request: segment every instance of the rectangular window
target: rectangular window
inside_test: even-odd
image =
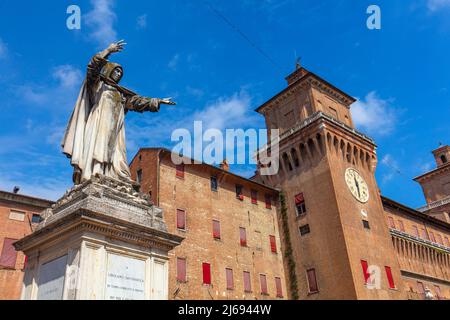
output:
[[[9,215],[9,219],[11,220],[20,221],[24,221],[26,213],[21,211],[11,210]]]
[[[246,229],[242,227],[238,228],[240,229],[240,245],[244,247],[248,246],[247,245],[246,233]]]
[[[390,228],[392,229],[396,229],[395,223],[393,218],[392,217],[388,217],[389,225]]]
[[[308,271],[307,269],[307,274],[309,289],[309,293],[314,293],[319,291],[318,288],[317,282],[315,269],[309,269]]]
[[[234,289],[233,272],[234,271],[230,268],[226,268],[226,275],[227,289],[231,290]]]
[[[306,214],[306,207],[303,193],[301,193],[295,196],[295,204],[297,216],[302,216],[300,215]]]
[[[413,228],[414,235],[417,237],[419,237],[419,232],[418,227],[414,225]]]
[[[395,288],[395,283],[393,278],[391,268],[389,266],[385,266],[385,269],[388,280],[390,290],[391,289],[395,289],[396,287]]]
[[[186,230],[186,213],[184,210],[178,209],[177,210],[177,228],[181,230]]]
[[[427,231],[423,228],[422,227],[421,232],[422,239],[429,240],[429,237]]]
[[[431,241],[436,243],[436,240],[433,232],[430,232],[429,235],[430,235],[430,239]]]
[[[237,185],[235,186],[236,190],[236,198],[237,198],[242,201],[244,200],[243,191],[243,187],[241,185]]]
[[[399,227],[400,231],[405,232],[405,229],[404,224],[402,220],[398,220]]]
[[[444,245],[448,247],[450,247],[450,243],[448,237],[444,237]]]
[[[363,224],[363,227],[366,229],[370,229],[370,226],[368,221],[366,220],[362,220]]]
[[[368,265],[367,261],[363,260],[361,260],[361,264],[363,272],[364,280],[364,284],[367,284],[370,276],[368,272]]]
[[[266,275],[262,274],[260,274],[260,280],[261,294],[266,295],[268,294],[268,290],[267,285]]]
[[[251,190],[251,203],[253,204],[257,204],[257,191],[255,190]]]
[[[266,209],[271,209],[272,205],[272,200],[271,195],[266,194],[265,197],[265,205]]]
[[[308,224],[303,226],[302,226],[299,228],[301,236],[303,236],[310,233],[310,228]]]
[[[436,235],[437,240],[437,244],[438,243],[441,245],[443,245],[443,240],[441,235],[439,234]]]
[[[251,292],[251,287],[250,272],[244,271],[243,273],[244,287],[244,291],[247,292]]]
[[[136,177],[136,181],[137,183],[141,183],[142,179],[142,169],[138,169],[140,170],[137,170]]]
[[[280,298],[284,297],[283,296],[282,287],[281,278],[279,277],[275,277],[276,292],[276,296]]]
[[[184,164],[178,164],[180,165],[176,165],[176,177],[180,178],[184,178],[185,171],[185,167]]]
[[[273,253],[277,253],[276,239],[275,236],[271,235],[269,236],[271,251]]]
[[[417,282],[417,287],[418,291],[420,294],[424,294],[425,293],[425,289],[423,283],[421,282]]]
[[[40,223],[41,221],[41,216],[38,214],[32,214],[32,218],[31,222],[34,223]]]
[[[211,176],[210,180],[211,190],[213,191],[217,191],[218,189],[217,177],[215,176]]]
[[[17,252],[14,247],[13,243],[18,240],[14,239],[5,238],[3,244],[3,246],[0,258],[0,266],[2,266],[8,268],[15,268],[17,256]]]
[[[262,250],[262,235],[260,231],[255,230],[255,248],[258,250]]]
[[[208,285],[212,284],[211,283],[211,268],[209,263],[204,263],[202,264],[203,278],[203,284]]]
[[[186,259],[177,257],[177,281],[184,282],[186,282]]]
[[[442,297],[441,292],[441,291],[440,287],[437,285],[434,286],[435,288],[436,297],[438,298],[439,301]]]
[[[220,231],[220,221],[216,220],[213,220],[213,235],[214,239],[219,239],[221,238]]]

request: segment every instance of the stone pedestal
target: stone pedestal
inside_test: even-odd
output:
[[[140,299],[168,299],[168,252],[181,243],[182,238],[168,233],[163,218],[162,210],[151,204],[145,196],[136,191],[133,185],[104,177],[93,177],[91,180],[70,190],[51,208],[42,213],[44,219],[33,233],[15,243],[16,249],[24,252],[28,256],[21,299],[27,300],[44,299]]]

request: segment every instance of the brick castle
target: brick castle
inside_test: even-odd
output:
[[[150,195],[154,203],[162,208],[169,231],[185,238],[181,245],[170,253],[169,276],[169,299],[450,299],[450,146],[441,146],[434,152],[437,168],[414,179],[422,186],[427,205],[416,210],[381,195],[374,175],[377,163],[375,141],[354,129],[350,108],[355,99],[307,69],[299,67],[286,78],[288,86],[256,110],[264,116],[268,129],[280,128],[280,170],[275,176],[260,175],[261,163],[254,177],[247,179],[232,173],[225,161],[220,167],[204,164],[174,165],[171,160],[171,152],[163,148],[141,148],[131,162],[132,177],[141,184],[142,191]],[[12,242],[30,233],[39,219],[39,213],[53,202],[13,193],[0,192],[0,299],[20,299],[25,257],[13,249]]]

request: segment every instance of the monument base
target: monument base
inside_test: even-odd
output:
[[[43,220],[32,234],[16,242],[15,248],[24,252],[27,257],[22,295],[22,299],[27,300],[44,299],[49,300],[69,299],[84,300],[89,299],[140,300],[168,298],[168,252],[181,243],[183,238],[168,233],[163,218],[162,210],[151,204],[147,197],[136,191],[133,185],[102,176],[97,176],[86,182],[71,189],[51,208],[42,213]]]

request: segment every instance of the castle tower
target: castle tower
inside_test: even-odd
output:
[[[426,206],[419,209],[421,211],[431,216],[450,223],[450,146],[446,145],[440,147],[432,152],[435,158],[437,168],[413,179],[421,185],[427,204]]]
[[[279,129],[280,139],[280,168],[277,174],[265,176],[257,173],[255,179],[283,191],[287,212],[279,217],[280,231],[285,252],[285,265],[287,282],[291,284],[291,297],[302,299],[402,299],[399,265],[391,243],[378,188],[374,174],[377,162],[376,145],[372,139],[354,129],[350,108],[355,99],[305,68],[300,67],[287,77],[288,86],[256,110],[263,115],[268,129]],[[289,238],[283,227],[288,226]]]

